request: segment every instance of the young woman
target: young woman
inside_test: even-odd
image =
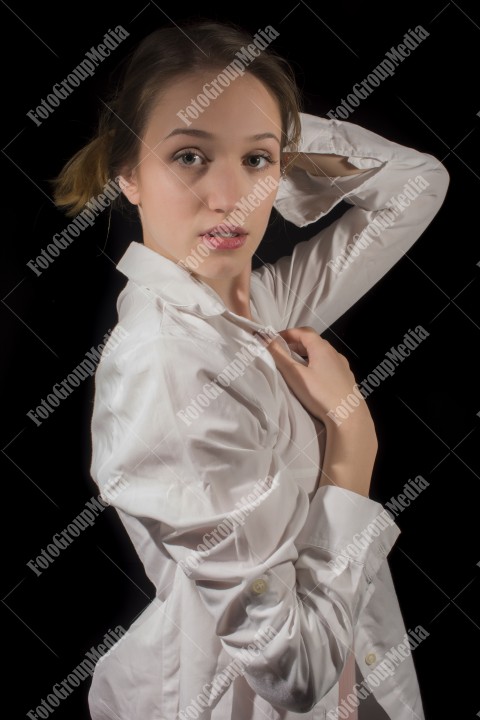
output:
[[[96,668],[88,700],[93,720],[169,720],[183,718],[252,720],[306,718],[423,719],[421,698],[406,632],[386,558],[400,531],[391,517],[368,493],[378,444],[371,416],[347,362],[320,334],[348,309],[398,261],[430,223],[442,204],[450,178],[436,158],[386,139],[355,124],[300,113],[297,92],[288,66],[269,49],[276,32],[269,27],[253,38],[233,26],[202,22],[155,31],[141,43],[131,60],[115,99],[106,105],[97,136],[70,161],[57,180],[56,201],[73,216],[115,180],[122,191],[121,199],[138,209],[143,237],[134,239],[116,267],[128,280],[117,301],[118,322],[97,369],[92,429],[92,476],[105,500],[115,507],[156,589],[156,597]],[[251,261],[263,237],[273,206],[291,223],[304,227],[324,215],[343,199],[354,207],[311,239],[297,244],[291,255],[253,271]]]

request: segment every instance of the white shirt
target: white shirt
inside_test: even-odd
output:
[[[93,720],[171,720],[185,717],[206,720],[278,720],[334,718],[338,702],[338,682],[349,648],[354,648],[359,682],[380,666],[387,653],[405,641],[405,627],[386,558],[400,532],[391,515],[375,538],[372,530],[386,513],[382,505],[357,493],[333,486],[317,488],[325,441],[324,425],[305,410],[277,371],[272,355],[251,332],[262,327],[280,329],[307,325],[322,333],[366,292],[400,259],[427,227],[442,204],[450,180],[447,171],[435,157],[395,143],[354,124],[302,114],[302,151],[339,154],[367,173],[336,178],[315,177],[297,168],[282,182],[274,205],[283,217],[302,227],[320,218],[343,199],[352,206],[343,216],[276,262],[251,272],[251,321],[228,310],[217,293],[183,267],[134,241],[116,266],[129,280],[117,299],[118,322],[97,369],[92,428],[93,453],[91,473],[104,498],[115,507],[156,590],[156,598],[132,624],[127,634],[96,667],[88,699]],[[411,654],[406,653],[394,670],[372,688],[371,700],[393,720],[424,719],[421,698]],[[336,273],[332,264],[352,241],[419,175],[424,187],[385,228]],[[346,548],[367,532],[369,539],[355,557]]]

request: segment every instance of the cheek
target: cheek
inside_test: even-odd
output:
[[[186,181],[182,181],[180,173],[175,173],[166,168],[160,168],[145,174],[143,180],[143,197],[146,205],[148,204],[152,211],[161,215],[169,215],[178,220],[178,214],[183,215],[187,214],[190,207],[194,205],[196,199],[195,195],[190,189]]]

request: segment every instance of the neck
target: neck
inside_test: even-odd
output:
[[[253,321],[250,306],[250,283],[251,269],[247,264],[240,274],[232,278],[210,278],[198,275],[199,279],[213,289],[219,296],[229,311]]]

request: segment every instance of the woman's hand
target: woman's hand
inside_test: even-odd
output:
[[[349,366],[347,358],[339,353],[329,342],[324,339],[311,327],[300,327],[283,330],[278,333],[287,343],[292,350],[307,360],[308,364],[304,365],[291,357],[278,341],[271,339],[267,346],[273,357],[280,372],[291,389],[307,410],[328,425],[332,422],[332,415],[343,399],[352,393],[356,380]],[[370,416],[366,403],[360,395],[361,401],[353,413],[357,413],[363,417]]]
[[[327,430],[327,442],[321,484],[334,484],[367,496],[378,446],[373,420],[365,401],[359,392],[355,392],[356,381],[346,357],[340,354],[327,340],[323,340],[311,326],[286,329],[278,333],[295,353],[307,359],[308,364],[304,365],[291,357],[278,341],[267,337],[267,347],[285,381],[297,398],[310,413],[325,423]],[[353,392],[359,403],[345,419],[336,420],[335,409]]]

